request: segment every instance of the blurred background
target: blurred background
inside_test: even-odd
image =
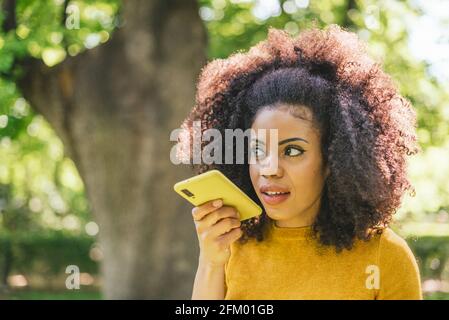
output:
[[[0,299],[25,299],[190,298],[198,255],[197,241],[188,205],[171,190],[175,182],[192,174],[187,166],[176,166],[170,163],[170,132],[177,128],[194,103],[195,83],[202,66],[212,58],[224,58],[238,50],[245,50],[265,38],[269,26],[283,29],[293,35],[314,24],[320,27],[335,23],[355,32],[365,41],[370,52],[394,79],[402,94],[412,102],[418,113],[418,134],[422,152],[409,160],[409,174],[417,193],[414,197],[406,196],[391,228],[405,238],[418,259],[425,299],[449,299],[449,39],[449,1],[427,0],[327,0],[151,0],[71,0],[0,0]]]

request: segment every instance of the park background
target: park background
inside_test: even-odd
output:
[[[188,166],[175,166],[169,160],[171,131],[177,128],[194,103],[195,84],[201,67],[212,58],[224,58],[235,51],[244,50],[264,39],[270,26],[282,29],[293,35],[314,24],[321,27],[334,23],[357,33],[366,43],[369,51],[392,77],[403,95],[411,101],[418,113],[418,136],[422,151],[409,159],[410,178],[416,190],[415,197],[405,196],[392,228],[406,239],[419,262],[425,299],[449,299],[449,37],[449,1],[343,0],[150,0],[44,0],[0,0],[0,299],[68,299],[143,298],[150,299],[189,298],[197,265],[198,248],[189,206],[171,190],[175,182],[192,174]],[[72,265],[80,271],[80,289],[67,289],[66,284]]]

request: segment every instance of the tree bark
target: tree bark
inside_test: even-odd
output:
[[[49,121],[63,142],[68,156],[74,161],[83,180],[93,215],[100,228],[99,239],[104,255],[102,267],[104,297],[108,299],[168,299],[182,299],[190,297],[198,255],[198,246],[189,206],[171,189],[175,182],[191,174],[188,168],[174,165],[170,161],[169,155],[174,142],[169,141],[170,132],[178,127],[194,103],[195,84],[201,67],[206,61],[207,38],[205,29],[198,15],[198,7],[194,0],[165,1],[125,0],[122,7],[123,24],[106,44],[71,58],[52,68],[48,68],[39,61],[28,62],[25,68],[27,72],[20,85],[31,105]]]

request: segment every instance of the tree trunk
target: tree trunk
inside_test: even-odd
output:
[[[206,61],[206,32],[198,14],[198,7],[194,0],[165,1],[125,0],[122,8],[123,26],[116,31],[108,43],[65,61],[56,67],[50,68],[34,61],[26,66],[27,73],[20,86],[34,109],[46,118],[63,141],[67,155],[73,159],[83,180],[94,217],[100,228],[99,239],[104,255],[101,268],[104,282],[103,287],[104,297],[108,299],[147,299],[190,298],[198,254],[198,246],[189,206],[173,192],[172,186],[178,180],[191,174],[188,168],[174,165],[169,161],[170,150],[174,143],[169,141],[170,132],[177,127],[193,105],[195,85],[200,69]]]

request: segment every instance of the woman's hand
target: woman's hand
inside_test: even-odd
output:
[[[212,266],[224,266],[229,259],[230,255],[229,246],[235,241],[240,238],[243,232],[240,228],[241,224],[239,218],[238,212],[232,206],[223,206],[222,199],[215,199],[192,209],[192,213],[195,224],[199,242],[200,250],[200,262]]]

